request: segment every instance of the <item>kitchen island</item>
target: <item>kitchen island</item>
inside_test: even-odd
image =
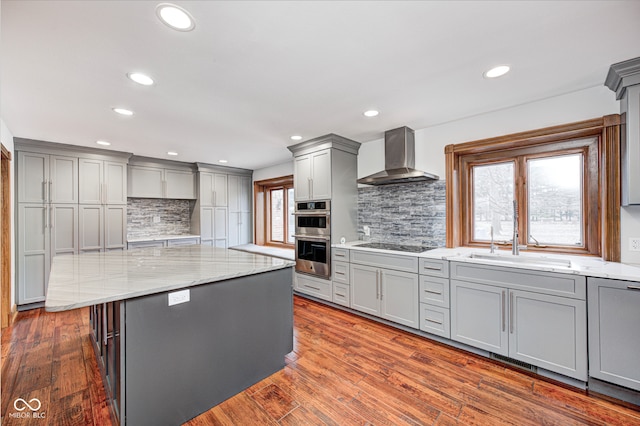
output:
[[[156,248],[55,257],[50,275],[45,307],[49,312],[89,307],[96,351],[115,414],[122,425],[178,425],[196,416],[282,368],[285,355],[293,350],[292,273],[294,262],[250,253],[197,245],[180,247]]]

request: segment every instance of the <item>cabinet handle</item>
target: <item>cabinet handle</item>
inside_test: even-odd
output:
[[[424,292],[432,294],[442,295],[442,292],[432,291],[434,290],[425,289]]]
[[[344,277],[345,273],[341,272],[335,271],[335,274],[338,275],[343,275]]]
[[[510,312],[510,333],[513,334],[514,330],[514,297],[513,292],[510,292],[510,306],[509,304]]]
[[[49,207],[49,224],[51,229],[55,228],[54,227],[55,219],[55,210],[53,207]]]
[[[434,320],[429,318],[425,318],[425,321],[441,325],[444,323],[441,321]]]
[[[213,199],[213,205],[216,206],[217,206],[217,193],[216,191],[212,191]]]
[[[48,196],[49,202],[52,202],[52,182],[53,181],[49,180],[49,187]]]
[[[346,294],[339,293],[335,293],[336,296],[342,297],[346,297]]]
[[[381,270],[380,272],[380,298],[381,302],[383,298],[383,274]]]
[[[336,257],[346,257],[346,255],[344,254],[339,254],[337,251],[335,254]]]
[[[376,270],[376,299],[379,300],[379,270]]]
[[[42,195],[44,203],[45,201],[46,203],[48,199],[47,192],[47,180],[43,180],[42,185],[42,189],[43,193]]]
[[[308,190],[309,198],[312,198],[312,181],[311,177],[308,177]]]
[[[630,285],[628,285],[627,288],[631,290],[640,290],[640,286]]]
[[[317,291],[321,291],[321,289],[319,288],[308,285],[305,284],[304,287],[305,287],[316,290]]]
[[[442,271],[440,270],[443,268],[439,267],[434,267],[426,266],[427,265],[423,266],[423,269],[428,270]]]
[[[504,332],[506,328],[506,316],[505,312],[506,296],[506,292],[504,289],[502,292],[502,331]]]
[[[43,215],[44,229],[46,230],[48,227],[48,206],[45,206],[43,210]]]
[[[102,308],[103,314],[103,344],[105,347],[108,343],[108,339],[107,334],[108,336],[107,313],[107,304],[103,302],[103,310]]]

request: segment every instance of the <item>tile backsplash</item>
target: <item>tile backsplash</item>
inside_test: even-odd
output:
[[[162,235],[181,235],[190,234],[190,217],[194,205],[194,201],[185,200],[169,199],[128,198],[127,207],[127,236],[129,239],[140,238]],[[160,217],[160,222],[154,222],[154,217]]]
[[[446,203],[445,180],[431,181],[364,187],[358,188],[358,231],[362,239],[368,239],[373,241],[444,247],[446,239]],[[363,226],[368,226],[370,230],[370,237],[364,237]]]

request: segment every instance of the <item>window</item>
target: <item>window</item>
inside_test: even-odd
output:
[[[286,176],[284,177],[255,182],[254,187],[256,198],[256,234],[255,243],[261,245],[269,245],[290,247],[294,247],[295,241],[293,236],[294,232],[294,199],[293,176]]]
[[[447,158],[447,246],[489,246],[492,234],[495,242],[510,249],[516,223],[520,244],[526,244],[529,250],[604,256],[608,260],[619,260],[619,171],[618,167],[619,145],[619,116],[608,117],[480,141],[448,146],[445,150]]]

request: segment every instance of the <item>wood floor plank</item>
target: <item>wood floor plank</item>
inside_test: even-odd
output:
[[[374,424],[516,426],[537,425],[609,425],[640,426],[640,411],[521,371],[461,350],[303,298],[294,297],[294,351],[285,357],[285,368],[186,423],[190,426],[221,425],[355,425]],[[19,313],[14,324],[2,331],[1,343],[2,383],[2,424],[75,425],[111,426],[112,422],[110,408],[89,335],[88,309],[49,314],[37,309]],[[17,397],[40,398],[46,410],[46,421],[29,423],[8,416]]]

